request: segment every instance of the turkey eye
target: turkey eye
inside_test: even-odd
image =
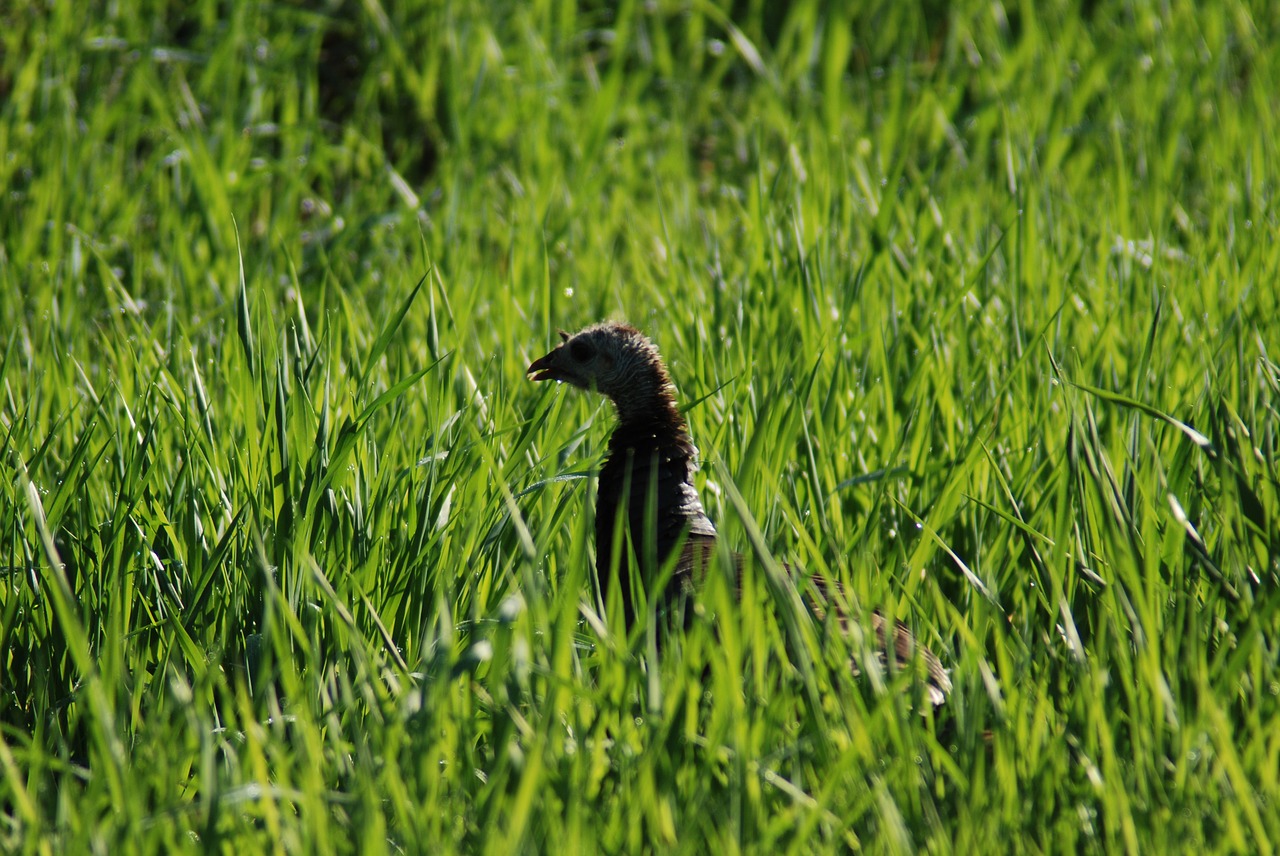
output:
[[[574,340],[569,345],[570,354],[573,359],[578,362],[584,362],[590,359],[593,355],[593,348],[587,343],[581,340]]]

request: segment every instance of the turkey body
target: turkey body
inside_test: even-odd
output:
[[[597,575],[606,601],[613,578],[618,579],[625,620],[629,628],[637,619],[631,577],[634,564],[641,565],[641,580],[651,579],[656,570],[664,566],[678,546],[682,550],[672,577],[673,590],[688,590],[715,547],[716,530],[705,513],[693,483],[696,451],[686,433],[671,425],[618,426],[609,442],[609,454],[599,474],[595,525],[596,529]],[[652,532],[651,556],[645,557],[645,544]],[[639,544],[639,550],[627,544],[628,532],[633,546]],[[617,524],[625,519],[625,529]]]
[[[613,580],[617,580],[624,618],[629,628],[639,619],[632,589],[639,582],[649,598],[665,601],[698,588],[715,548],[717,532],[704,510],[694,485],[697,453],[684,420],[676,408],[672,383],[655,345],[639,331],[625,324],[609,322],[588,327],[576,334],[561,333],[562,343],[527,369],[535,381],[557,380],[606,395],[616,406],[620,421],[610,438],[607,457],[599,473],[595,526],[597,575],[606,604]],[[895,664],[908,664],[919,658],[927,696],[934,705],[942,704],[952,685],[938,657],[917,643],[908,628],[896,622],[891,637]],[[832,609],[845,632],[853,632],[839,584],[821,577],[811,577],[807,607],[819,621]],[[871,622],[882,660],[887,662],[889,625],[880,613],[872,613]],[[664,592],[653,592],[649,586],[679,548],[672,575]],[[740,575],[742,557],[735,557]]]

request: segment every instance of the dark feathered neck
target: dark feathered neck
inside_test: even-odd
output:
[[[668,477],[678,475],[692,481],[693,461],[696,452],[685,420],[676,406],[673,386],[665,368],[655,352],[647,364],[623,388],[612,390],[610,396],[617,410],[619,422],[610,439],[605,470],[616,469],[625,459],[640,456],[639,464],[646,467],[648,458],[656,453],[658,462],[666,468]]]
[[[683,435],[687,438],[687,428],[675,405],[674,388],[669,375],[658,353],[651,346],[638,355],[630,354],[618,359],[634,363],[624,371],[618,373],[622,379],[613,383],[610,388],[602,390],[615,404],[621,427],[652,427],[666,432],[672,436]]]
[[[620,422],[610,438],[608,456],[600,472],[597,499],[596,531],[597,565],[603,592],[607,592],[619,513],[624,515],[638,559],[652,554],[658,566],[640,565],[641,580],[647,581],[677,546],[715,538],[716,531],[705,513],[693,483],[696,451],[684,420],[677,409],[664,370],[654,392],[646,400],[634,395],[622,399],[611,395],[618,407]],[[633,563],[625,539],[617,545],[624,611],[629,625],[635,617],[630,592]],[[684,562],[677,570],[677,577],[687,576],[692,569]],[[646,519],[646,509],[654,507],[656,519]]]
[[[613,441],[619,437],[644,436],[658,438],[663,445],[692,445],[686,422],[676,406],[669,382],[664,387],[648,397],[630,396],[623,400],[615,399],[619,422],[614,432]]]
[[[675,504],[670,502],[671,497],[660,494],[659,516],[669,519],[690,514],[702,516],[703,512],[692,485],[696,451],[685,420],[676,407],[671,386],[662,371],[663,381],[651,395],[643,399],[636,395],[614,400],[619,416],[619,422],[609,440],[608,455],[601,471],[601,498],[604,502],[621,500],[622,478],[632,480],[658,466],[664,483],[671,485],[678,483],[684,486],[685,501]],[[632,492],[643,489],[639,481],[632,484]]]

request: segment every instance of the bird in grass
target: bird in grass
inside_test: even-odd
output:
[[[616,407],[618,423],[609,440],[607,457],[599,473],[595,524],[596,568],[603,602],[608,603],[609,590],[615,577],[628,630],[638,620],[633,592],[637,582],[651,600],[663,603],[697,590],[715,555],[717,532],[703,507],[695,487],[696,453],[686,422],[676,406],[672,381],[655,345],[637,329],[619,322],[594,324],[572,335],[561,331],[561,343],[527,369],[534,381],[556,380],[606,396]],[[948,674],[935,654],[917,642],[908,628],[875,612],[869,617],[880,660],[887,665],[890,643],[895,665],[918,663],[926,696],[934,706],[942,704],[952,687]],[[847,600],[838,582],[814,575],[806,587],[806,607],[819,622],[831,612],[846,635],[857,632],[844,607]],[[649,590],[677,549],[673,572],[661,593]],[[741,589],[742,557],[734,556]]]

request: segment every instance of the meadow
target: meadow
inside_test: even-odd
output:
[[[254,3],[5,3],[0,28],[0,851],[14,853],[1014,852],[1273,853],[1280,844],[1280,6],[1242,2],[765,2],[761,0]],[[847,647],[757,574],[740,604],[714,577],[697,620],[659,648],[657,620],[631,631],[600,622],[591,594],[593,481],[615,414],[601,398],[525,378],[557,334],[607,317],[630,320],[662,347],[701,456],[701,496],[724,537],[767,569],[775,559],[841,579],[860,604],[903,619],[950,666],[954,695],[934,713],[914,710],[909,675],[854,679]]]

